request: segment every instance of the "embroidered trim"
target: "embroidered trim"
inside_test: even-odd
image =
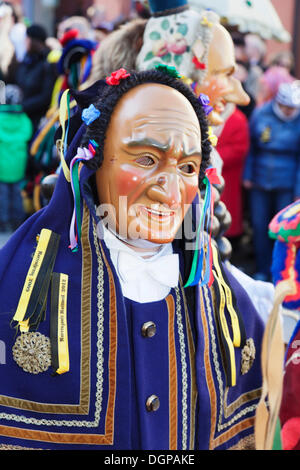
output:
[[[174,297],[170,294],[166,299],[169,317],[168,325],[169,358],[169,450],[177,450],[178,428],[178,394],[177,371],[176,351],[175,342],[174,324],[175,318],[175,308]]]
[[[231,415],[240,407],[244,404],[259,398],[261,395],[261,389],[256,389],[246,393],[242,395],[236,400],[229,405],[227,404],[229,388],[226,388],[224,396],[224,414],[225,418],[227,418]]]
[[[33,448],[20,446],[16,445],[4,444],[0,444],[0,450],[43,450],[45,449],[37,448]]]
[[[180,276],[180,287],[184,305],[186,324],[188,341],[188,345],[190,362],[191,386],[190,397],[190,436],[189,449],[193,450],[195,446],[195,428],[196,406],[198,393],[197,388],[196,381],[195,358],[195,347],[192,332],[188,310],[186,299],[183,287],[182,280]]]
[[[179,339],[180,350],[182,373],[182,450],[187,450],[187,390],[188,386],[187,381],[187,368],[185,346],[185,339],[183,329],[182,319],[180,295],[180,291],[178,287],[175,287],[176,301],[176,314],[177,324]]]

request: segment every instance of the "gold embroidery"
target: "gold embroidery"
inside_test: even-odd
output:
[[[255,450],[255,439],[254,434],[251,435],[246,437],[242,439],[236,444],[228,449],[229,450]]]
[[[4,444],[0,444],[0,450],[42,450],[44,449],[35,448],[25,447],[16,445]]]
[[[227,387],[225,391],[224,398],[224,417],[227,418],[231,416],[238,408],[247,403],[254,400],[258,399],[261,395],[261,388],[250,391],[242,395],[236,400],[229,405],[227,405],[228,396],[229,388]]]
[[[177,407],[177,390],[178,386],[177,381],[177,363],[176,359],[175,338],[174,330],[175,310],[174,297],[170,294],[166,299],[168,309],[169,319],[168,325],[169,347],[169,450],[177,450],[177,435],[178,431],[177,428],[178,424]]]

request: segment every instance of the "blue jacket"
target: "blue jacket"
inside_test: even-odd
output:
[[[300,197],[300,115],[292,121],[286,122],[282,120],[274,113],[272,100],[254,111],[250,120],[250,127],[251,145],[249,154],[246,161],[244,176],[244,180],[250,180],[256,185],[266,190],[287,189],[294,189],[294,197]]]
[[[83,165],[80,172],[80,198],[82,211],[81,238],[77,253],[69,249],[69,229],[74,203],[71,186],[61,171],[51,202],[23,224],[0,251],[0,346],[5,347],[5,360],[0,361],[0,448],[25,448],[67,450],[107,450],[213,449],[244,448],[254,441],[254,422],[257,403],[261,394],[261,367],[260,362],[263,325],[245,291],[224,267],[224,280],[232,289],[232,298],[243,318],[246,339],[253,338],[257,356],[247,359],[242,347],[235,347],[232,363],[236,364],[237,385],[227,387],[228,355],[224,367],[223,338],[219,333],[221,315],[219,307],[218,285],[196,287],[191,293],[190,288],[176,287],[166,301],[140,305],[124,298],[118,276],[111,261],[109,249],[98,237],[96,228],[99,221],[89,181],[95,171]],[[38,374],[26,372],[16,361],[14,346],[21,336],[13,328],[12,320],[25,284],[25,292],[34,284],[36,296],[31,303],[34,319],[44,308],[46,313],[38,327],[38,333],[54,339],[54,347],[58,341],[58,305],[67,307],[66,321],[70,366],[69,372],[54,376],[50,368]],[[33,284],[30,271],[37,273],[38,257],[31,271],[32,252],[36,252],[37,236],[44,227],[60,236],[56,259],[52,257],[54,245],[48,245],[47,256],[41,257],[47,263]],[[45,347],[37,340],[36,349],[19,346],[19,358],[28,363],[44,357]],[[58,302],[56,282],[48,281],[52,271],[68,275],[69,281],[62,304]],[[83,123],[68,148],[66,160],[69,165],[87,129]],[[152,338],[141,335],[141,327],[150,320],[155,322],[158,331]],[[178,247],[181,257],[181,272],[190,271],[189,254]],[[145,405],[154,393],[159,398],[160,407],[150,411]],[[191,209],[195,215],[199,202],[196,197]],[[231,322],[227,307],[224,311],[225,321]],[[53,359],[58,348],[53,347]]]

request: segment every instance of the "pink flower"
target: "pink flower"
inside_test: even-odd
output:
[[[118,85],[122,79],[124,79],[130,76],[130,72],[129,74],[126,69],[122,68],[112,73],[110,77],[106,77],[106,83],[110,85]]]
[[[171,42],[169,43],[168,47],[170,52],[172,52],[175,54],[180,55],[186,52],[187,47],[187,43],[185,38],[180,35],[174,35]]]

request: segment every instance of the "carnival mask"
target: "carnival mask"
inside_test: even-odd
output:
[[[221,115],[227,102],[231,102],[241,105],[248,105],[249,97],[242,88],[241,82],[233,76],[236,67],[234,45],[231,36],[219,22],[219,17],[214,13],[210,11],[200,13],[192,10],[188,10],[177,14],[151,18],[147,23],[144,35],[144,43],[137,59],[137,70],[144,70],[152,69],[159,64],[165,64],[176,67],[179,73],[187,83],[191,84],[196,94],[204,93],[209,97],[213,110],[208,117],[210,124],[215,125],[222,124],[223,120]]]
[[[234,103],[243,106],[249,104],[250,98],[243,89],[241,83],[234,75],[236,65],[234,47],[233,42],[230,35],[222,25],[214,25],[212,41],[209,48],[207,66],[207,73],[203,83],[196,85],[195,90],[196,94],[204,93],[209,96],[211,105],[219,116],[224,112],[226,103]],[[217,116],[212,116],[214,120]],[[215,124],[215,122],[210,123]]]
[[[198,118],[190,102],[176,90],[161,84],[143,84],[127,92],[120,100],[113,113],[106,135],[104,150],[104,160],[96,175],[96,182],[100,205],[100,215],[109,228],[124,238],[135,239],[139,238],[157,243],[167,243],[173,241],[187,211],[197,193],[201,159],[201,133]]]

